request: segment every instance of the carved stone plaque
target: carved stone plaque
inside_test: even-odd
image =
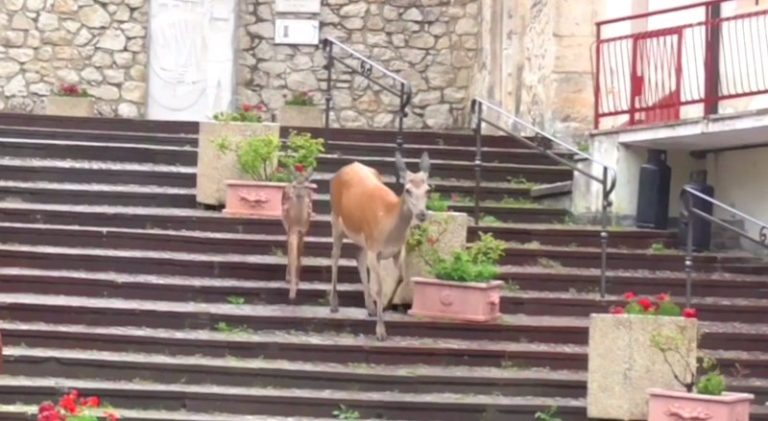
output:
[[[275,19],[275,44],[310,45],[317,45],[319,42],[319,20],[313,19]]]
[[[275,7],[275,11],[279,13],[320,13],[321,7],[321,0],[276,0]]]

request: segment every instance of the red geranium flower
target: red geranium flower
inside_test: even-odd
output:
[[[265,105],[263,103],[259,103],[254,107],[257,112],[264,112],[267,110]]]
[[[119,419],[118,415],[112,412],[107,412],[105,414],[107,421],[118,421]]]
[[[692,308],[685,308],[682,313],[683,318],[689,318],[694,319],[698,317],[698,313],[696,309]]]
[[[612,306],[610,309],[610,314],[620,315],[625,313],[625,311],[623,307],[616,306]]]
[[[97,408],[100,406],[100,401],[99,397],[95,396],[94,396],[83,399],[81,399],[80,404],[81,405],[86,407],[90,407]]]
[[[44,402],[39,406],[38,410],[38,414],[42,414],[42,413],[51,411],[55,411],[56,408],[54,403],[50,401],[46,401],[48,402]]]
[[[303,173],[304,171],[304,166],[301,164],[295,164],[294,166],[294,170],[298,173]]]
[[[633,292],[627,292],[624,294],[624,298],[626,301],[630,301],[636,298],[636,294]]]
[[[247,113],[253,111],[255,108],[255,106],[251,104],[245,103],[241,105],[241,107],[242,111]]]
[[[642,310],[648,311],[653,308],[653,304],[649,298],[643,297],[637,301],[638,305],[639,305],[644,309]]]
[[[670,295],[666,293],[661,293],[656,296],[656,300],[659,302],[666,302],[670,300]]]

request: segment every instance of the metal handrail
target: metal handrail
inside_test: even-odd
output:
[[[326,104],[325,115],[325,123],[326,139],[329,139],[330,121],[330,114],[332,99],[332,72],[335,61],[390,93],[399,97],[398,120],[398,128],[396,140],[397,151],[401,154],[404,142],[403,134],[404,128],[404,119],[408,115],[406,110],[412,99],[413,91],[410,83],[401,77],[385,68],[380,64],[369,59],[332,37],[325,37],[323,41],[323,49],[326,54],[327,83],[325,100]],[[344,51],[360,62],[356,66],[352,65],[333,55],[335,48]],[[395,82],[397,89],[373,79],[372,74],[374,69]],[[399,184],[400,173],[396,171],[396,179]]]
[[[602,298],[606,297],[607,279],[608,214],[613,204],[611,196],[616,187],[617,175],[616,170],[608,165],[577,149],[526,122],[484,99],[474,98],[471,104],[471,111],[476,141],[476,154],[474,163],[475,171],[475,201],[474,206],[475,222],[479,222],[479,199],[482,165],[482,127],[484,123],[502,132],[515,138],[530,147],[583,175],[589,179],[600,184],[602,188],[601,225],[601,264],[600,293]],[[514,132],[513,129],[515,125],[520,125],[553,143],[602,168],[602,177],[597,176],[580,168],[573,162],[563,158],[539,145]],[[509,129],[485,118],[483,112],[484,108],[494,111],[509,122]]]
[[[681,212],[684,219],[682,222],[686,228],[686,254],[685,261],[686,283],[686,306],[690,307],[692,291],[692,279],[694,270],[693,257],[693,231],[691,227],[693,219],[692,215],[727,229],[752,242],[768,249],[768,224],[758,220],[734,208],[716,200],[688,186],[684,186],[681,191],[680,198],[683,206]],[[693,197],[699,198],[711,203],[714,207],[718,207],[736,215],[758,226],[759,228],[757,237],[745,231],[728,224],[701,210],[693,207]]]

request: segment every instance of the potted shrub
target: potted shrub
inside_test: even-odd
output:
[[[295,94],[287,100],[284,106],[280,108],[278,118],[279,123],[283,126],[290,127],[324,127],[324,108],[316,107],[310,95],[306,92],[300,92]]]
[[[227,215],[282,219],[282,193],[286,186],[301,174],[305,178],[309,178],[317,164],[317,158],[324,150],[324,139],[317,139],[306,133],[291,132],[288,141],[282,142],[276,135],[268,135],[253,137],[236,146],[228,143],[224,139],[220,140],[219,148],[226,152],[231,148],[236,148],[235,152],[240,171],[251,180],[226,180],[226,207],[224,211]]]
[[[652,346],[652,336],[659,333],[676,332],[686,339],[689,346],[680,350],[680,358],[673,363],[678,371],[688,365],[695,365],[697,356],[698,327],[696,309],[682,309],[676,305],[668,294],[660,294],[654,297],[636,295],[629,292],[624,295],[625,305],[611,307],[610,314],[594,314],[590,316],[588,353],[587,416],[591,419],[646,420],[648,413],[647,390],[652,387],[660,387],[672,390],[682,390],[666,365],[664,355]]]
[[[425,222],[411,228],[406,244],[406,270],[407,278],[398,284],[400,274],[393,259],[382,262],[383,298],[387,306],[402,306],[411,305],[413,301],[413,285],[411,281],[412,277],[422,277],[430,274],[427,260],[428,256],[435,252],[447,258],[454,251],[463,249],[466,245],[467,231],[469,224],[469,219],[466,213],[448,211],[448,201],[442,198],[439,193],[431,193],[427,205],[428,217]]]
[[[457,250],[446,257],[434,251],[423,256],[432,277],[413,277],[413,304],[409,314],[416,316],[470,322],[487,322],[497,320],[501,315],[499,310],[501,290],[504,283],[496,279],[499,273],[497,262],[504,254],[506,243],[495,239],[491,234],[481,234],[478,241],[463,249]]]
[[[118,414],[108,405],[102,403],[98,396],[82,397],[75,388],[69,392],[62,395],[57,405],[50,401],[44,402],[38,406],[37,421],[115,421],[119,420]]]
[[[211,121],[201,121],[199,129],[196,190],[196,200],[200,204],[218,208],[225,204],[226,190],[226,180],[237,179],[243,179],[235,152],[246,139],[268,135],[279,136],[279,125],[262,121],[267,108],[261,104],[243,104],[234,112],[221,112],[214,114]]]
[[[95,114],[94,99],[87,91],[74,84],[60,84],[56,89],[53,94],[46,99],[46,113],[49,115],[57,115],[73,117],[93,117]]]
[[[755,395],[744,393],[735,393],[725,392],[726,386],[725,378],[719,371],[715,360],[708,358],[700,358],[698,368],[694,365],[676,363],[690,346],[685,335],[675,332],[667,333],[659,332],[652,337],[652,346],[661,352],[673,376],[684,391],[672,390],[661,388],[652,388],[648,390],[649,400],[648,421],[674,421],[691,419],[727,421],[745,421],[749,419],[750,408]]]

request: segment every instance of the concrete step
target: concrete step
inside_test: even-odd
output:
[[[141,144],[146,145],[184,147],[196,147],[198,142],[198,134],[170,134],[123,131],[115,131],[100,129],[96,129],[64,127],[28,127],[29,122],[25,122],[20,125],[12,125],[0,124],[0,137],[12,139],[47,140],[107,143]]]
[[[119,184],[76,183],[31,181],[33,182],[0,180],[0,197],[4,197],[6,202],[12,202],[50,204],[61,204],[127,206],[194,208],[195,204],[195,189],[189,188]]]
[[[372,335],[376,319],[369,317],[363,308],[343,307],[339,313],[330,313],[327,306],[270,305],[266,304],[193,303],[187,302],[106,298],[28,294],[0,294],[0,315],[9,320],[51,323],[84,324],[102,326],[139,326],[164,329],[199,329],[228,331],[242,327],[253,331],[288,330],[311,332],[335,332]],[[387,312],[385,316],[388,333],[392,336],[462,339],[478,339],[504,341],[587,345],[589,317],[534,316],[523,314],[506,314],[496,323],[476,324],[453,323],[437,320],[417,319],[398,313]],[[754,348],[750,341],[765,341],[768,337],[768,325],[756,323],[747,324],[712,322],[701,322],[705,338],[704,345],[710,349],[742,350]],[[580,368],[567,366],[549,366],[559,369]],[[765,363],[768,370],[768,357]]]
[[[77,184],[86,184],[96,180],[104,184],[141,185],[185,188],[194,189],[196,184],[195,175],[196,168],[171,165],[136,163],[93,161],[82,161],[24,158],[0,158],[0,179],[27,182],[51,182]]]
[[[0,284],[5,293],[15,293],[115,298],[137,300],[147,299],[178,302],[182,301],[220,304],[229,302],[232,297],[246,304],[257,305],[261,304],[280,305],[289,304],[287,284],[282,280],[269,280],[261,281],[183,276],[161,276],[95,272],[46,270],[7,267],[0,269]],[[604,313],[613,305],[624,303],[621,295],[609,295],[602,299],[595,293],[581,293],[573,291],[553,292],[518,289],[517,285],[512,285],[502,293],[501,311],[506,314],[525,314],[535,316],[564,316],[587,317],[593,313]],[[703,287],[696,287],[700,295],[693,298],[692,305],[700,311],[700,320],[723,322],[762,323],[764,308],[768,306],[768,298],[730,298],[706,296]],[[327,306],[328,283],[305,280],[300,283],[296,305]],[[362,285],[353,282],[339,284],[340,305],[348,307],[364,308]],[[758,344],[745,343],[746,350],[759,350]],[[683,306],[683,297],[675,296],[677,302]],[[659,290],[647,293],[654,296]]]
[[[167,165],[196,166],[197,162],[197,152],[193,147],[165,146],[108,142],[94,142],[72,141],[27,139],[13,139],[1,138],[0,143],[0,154],[4,157],[33,158],[42,159],[71,160],[121,162]]]
[[[205,385],[167,385],[64,378],[43,378],[8,376],[0,376],[0,391],[6,403],[18,403],[33,404],[56,394],[60,386],[65,384],[88,394],[95,394],[116,407],[132,407],[145,409],[171,411],[216,412],[285,416],[302,416],[317,417],[330,416],[341,404],[360,412],[360,416],[392,419],[461,421],[482,420],[529,420],[535,412],[557,405],[561,414],[569,419],[586,421],[583,399],[523,397],[511,397],[441,393],[419,393],[313,390],[309,397],[306,389],[286,389]]]
[[[579,398],[585,395],[586,376],[582,372],[554,371],[539,369],[522,369],[515,367],[472,367],[452,366],[450,370],[437,366],[413,365],[390,365],[348,364],[261,359],[226,358],[119,352],[73,350],[49,348],[5,347],[4,352],[4,375],[43,377],[95,378],[114,381],[130,380],[159,383],[212,384],[227,386],[345,390],[346,391],[385,391],[396,390],[403,393],[463,393],[510,396],[566,397]]]
[[[186,136],[197,135],[199,123],[190,121],[169,121],[142,119],[135,119],[107,117],[82,117],[56,116],[41,114],[18,113],[4,112],[0,117],[0,127],[17,126],[39,129],[48,128],[54,128],[64,130],[84,130],[123,133],[136,133],[148,135],[167,135]]]

